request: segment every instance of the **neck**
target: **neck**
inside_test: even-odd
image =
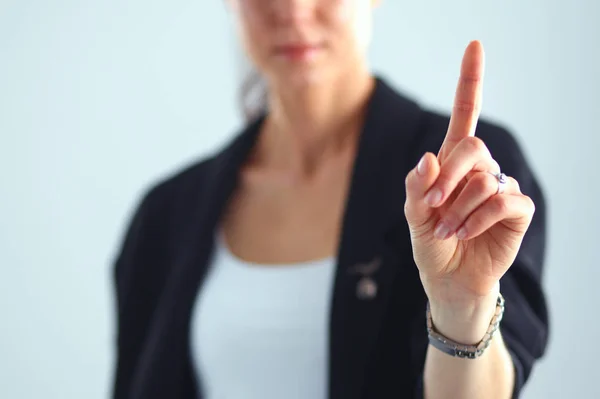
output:
[[[343,150],[353,146],[360,131],[365,107],[375,84],[374,79],[366,69],[361,71],[351,73],[328,82],[298,87],[280,87],[271,84],[269,113],[260,138],[256,156],[260,158],[260,162],[281,169],[287,169],[294,173],[305,173],[316,169],[322,161]]]

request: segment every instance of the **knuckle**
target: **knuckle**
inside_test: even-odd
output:
[[[491,160],[492,168],[493,168],[492,170],[497,172],[501,171],[501,168],[499,164],[496,160],[492,158]],[[491,154],[490,155],[491,157]]]
[[[496,192],[498,184],[496,180],[491,174],[484,172],[480,172],[471,179],[473,188],[476,192],[481,193],[491,193]]]
[[[471,229],[477,229],[484,224],[485,220],[484,216],[481,212],[477,212],[472,215],[468,219],[467,223]]]
[[[470,74],[462,74],[460,78],[460,84],[462,85],[462,89],[468,89],[468,88],[472,89],[472,86],[483,83],[483,79],[481,75],[472,73]]]
[[[458,227],[464,219],[462,215],[460,214],[458,210],[452,208],[455,208],[453,207],[449,209],[448,209],[444,215],[444,221],[450,228],[454,229]]]
[[[471,137],[466,137],[463,141],[465,146],[467,146],[468,150],[475,152],[483,152],[487,154],[489,154],[487,147],[482,139],[478,137],[474,136],[469,136]]]
[[[478,107],[475,103],[470,101],[466,101],[456,100],[454,104],[454,111],[457,111],[463,113],[473,113],[478,111]]]
[[[509,208],[507,197],[502,195],[498,195],[492,198],[494,198],[494,199],[492,203],[493,208],[493,212],[499,214],[504,214],[508,212]]]
[[[414,175],[414,171],[412,171],[408,173],[405,178],[405,185],[407,189],[410,188],[411,184],[414,179],[413,177]]]
[[[413,170],[407,174],[405,178],[405,188],[407,196],[408,197],[409,197],[415,194],[414,193],[419,191],[421,187],[420,186],[419,179],[416,173],[416,170]]]
[[[516,191],[516,192],[521,193],[521,189],[518,181],[515,179],[511,177],[509,177],[510,182],[514,187]],[[531,200],[528,196],[527,198],[529,198]]]
[[[532,198],[526,195],[524,195],[525,200],[530,213],[532,215],[534,214],[536,210],[536,206],[535,203]]]
[[[447,170],[442,170],[436,181],[435,186],[435,187],[439,188],[442,192],[446,192],[451,185],[453,180],[451,175],[449,171]]]

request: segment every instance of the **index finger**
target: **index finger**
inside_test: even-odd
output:
[[[448,130],[443,143],[440,153],[441,157],[447,156],[458,143],[467,136],[474,136],[475,130],[481,109],[482,99],[484,68],[484,53],[482,44],[478,41],[472,41],[466,48],[462,61],[459,81],[456,90],[454,103]]]

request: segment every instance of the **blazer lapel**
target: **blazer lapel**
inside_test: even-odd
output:
[[[378,78],[367,112],[356,161],[343,224],[332,303],[330,325],[330,374],[329,399],[352,399],[362,397],[367,376],[368,365],[384,315],[394,279],[400,271],[399,259],[413,259],[409,239],[391,243],[386,235],[389,229],[405,223],[403,208],[405,199],[404,178],[413,165],[409,164],[409,150],[417,131],[421,113],[417,105],[401,97]]]

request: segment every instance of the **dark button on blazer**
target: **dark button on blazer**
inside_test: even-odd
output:
[[[422,398],[422,373],[428,344],[425,319],[426,299],[412,255],[409,232],[403,211],[405,176],[427,150],[437,154],[447,129],[449,117],[424,110],[397,92],[379,76],[368,106],[343,219],[330,314],[328,399]],[[201,398],[200,380],[195,377],[190,352],[190,321],[192,308],[206,272],[214,245],[213,234],[225,206],[237,183],[238,173],[256,140],[264,116],[248,126],[218,154],[195,164],[154,186],[142,200],[132,219],[116,261],[115,276],[118,311],[117,359],[113,395],[114,399]],[[541,280],[545,241],[545,205],[541,190],[516,140],[503,128],[480,120],[476,133],[486,144],[505,172],[519,181],[522,191],[535,201],[537,211],[514,264],[500,282],[507,309],[500,329],[514,361],[517,376],[514,397],[518,395],[536,360],[545,350],[548,331],[548,316]],[[357,295],[357,285],[362,276],[352,271],[356,264],[379,261],[371,276],[378,287],[375,295]]]

